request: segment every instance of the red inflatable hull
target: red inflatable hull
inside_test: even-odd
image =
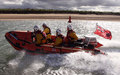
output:
[[[5,36],[8,41],[12,46],[13,47],[17,50],[19,51],[23,50],[31,54],[36,54],[34,55],[38,54],[42,54],[57,53],[61,53],[59,54],[67,53],[71,53],[81,51],[89,52],[93,53],[94,51],[95,50],[85,49],[84,49],[80,47],[73,47],[75,48],[69,47],[55,47],[55,48],[51,45],[53,44],[46,44],[38,46],[37,47],[33,41],[33,36],[32,38],[33,32],[27,31],[10,31],[12,32],[7,32],[5,35]],[[96,51],[98,51],[102,54],[105,54],[99,50]],[[52,39],[55,39],[55,36],[52,36]],[[98,47],[97,45],[96,47]]]

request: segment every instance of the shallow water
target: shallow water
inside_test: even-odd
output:
[[[33,31],[33,26],[36,25],[38,25],[42,30],[42,23],[46,23],[51,29],[52,30],[52,34],[55,35],[55,31],[58,27],[59,28],[61,29],[63,34],[66,35],[66,30],[67,24],[68,26],[67,20],[15,20],[17,21],[13,20],[8,21],[0,21],[0,35],[1,33],[0,40],[0,75],[119,75],[120,71],[120,62],[119,64],[120,58],[120,39],[119,41],[120,35],[120,22],[100,21],[95,21],[77,20],[73,20],[72,23],[73,28],[79,37],[88,36],[95,36],[99,42],[103,44],[104,46],[100,48],[100,49],[104,51],[109,55],[105,56],[101,55],[94,56],[88,53],[80,52],[65,54],[59,55],[61,54],[55,54],[41,55],[37,55],[35,56],[27,54],[24,52],[19,52],[14,49],[6,40],[4,36],[6,32],[16,30],[29,30]],[[95,31],[96,23],[105,28],[111,30],[113,38],[110,40],[105,39],[94,34],[92,33]]]

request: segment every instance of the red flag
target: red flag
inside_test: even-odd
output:
[[[97,27],[95,32],[93,33],[96,34],[106,39],[110,39],[111,41],[112,36],[111,32],[108,30],[101,27],[97,25],[96,24]]]

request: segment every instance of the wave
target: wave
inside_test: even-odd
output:
[[[60,75],[71,75],[76,74],[74,75],[81,74],[86,74],[91,75],[95,74],[100,75],[118,75],[120,72],[118,71],[120,68],[120,64],[118,63],[120,59],[119,57],[120,53],[108,53],[108,55],[107,56],[103,55],[99,55],[95,56],[88,53],[83,52],[79,52],[66,54],[61,54],[63,55],[58,54],[54,54],[40,55],[32,56],[34,55],[29,55],[24,52],[20,52],[13,60],[9,61],[8,66],[9,64],[10,69],[14,71],[14,74],[21,75],[51,75],[55,74]]]

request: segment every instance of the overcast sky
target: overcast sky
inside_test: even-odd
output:
[[[0,8],[30,8],[45,9],[60,9],[67,10],[65,9],[72,10],[83,10],[92,11],[90,10],[95,11],[109,11],[116,12],[120,12],[120,0],[0,0]]]

